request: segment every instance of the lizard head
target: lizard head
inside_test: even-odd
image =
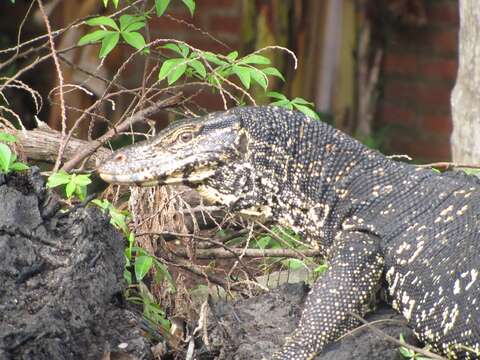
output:
[[[246,137],[242,131],[240,116],[227,111],[223,113],[214,113],[201,118],[179,120],[167,127],[152,139],[120,149],[97,168],[100,177],[107,182],[118,184],[135,184],[141,186],[148,186],[168,184],[198,184],[212,176],[221,166],[241,156],[246,150]]]

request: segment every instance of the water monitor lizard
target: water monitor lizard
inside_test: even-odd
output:
[[[275,358],[288,359],[309,359],[326,345],[357,325],[352,313],[363,315],[365,305],[379,288],[384,287],[394,308],[403,314],[420,339],[432,345],[435,351],[459,359],[475,359],[480,357],[480,185],[473,177],[454,175],[441,175],[429,170],[393,161],[324,123],[309,118],[300,113],[275,107],[240,107],[224,112],[213,113],[202,118],[178,120],[150,140],[120,150],[98,168],[100,176],[110,183],[146,185],[184,183],[197,189],[203,196],[226,205],[233,211],[261,214],[300,233],[326,256],[330,264],[328,272],[316,282],[307,299],[299,326]]]

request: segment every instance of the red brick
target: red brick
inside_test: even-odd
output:
[[[416,97],[415,101],[417,105],[421,108],[434,108],[439,111],[449,111],[450,105],[451,87],[444,85],[432,85],[428,86],[424,85],[425,86],[419,86],[416,92]]]
[[[416,96],[417,86],[411,82],[407,80],[402,81],[396,80],[389,80],[387,79],[385,83],[384,90],[384,101],[391,103],[399,104],[407,102],[415,102]]]
[[[417,56],[414,54],[402,54],[387,52],[385,57],[384,70],[389,73],[396,74],[412,74],[417,72]]]
[[[208,29],[217,35],[221,35],[222,33],[226,33],[235,35],[239,35],[241,28],[240,18],[236,16],[211,16],[209,20]]]
[[[191,100],[200,106],[210,112],[213,111],[224,110],[223,101],[221,95],[217,93],[212,93],[209,87],[204,87],[202,91],[197,94],[195,90],[187,91],[185,95],[187,96],[195,94],[195,97]],[[230,108],[234,104],[229,103]],[[227,100],[228,102],[228,97]]]
[[[227,8],[234,7],[238,7],[238,1],[236,0],[205,0],[203,1],[197,1],[197,7],[199,10],[202,6],[206,8],[223,7],[229,7]]]
[[[407,108],[395,105],[387,104],[383,104],[381,110],[381,122],[385,124],[398,125],[409,127],[414,127],[415,114],[413,111]]]
[[[456,79],[458,62],[454,59],[432,57],[434,58],[427,59],[420,62],[419,71],[419,75],[433,79],[441,79],[454,81]]]
[[[423,54],[432,55],[432,53],[436,54],[451,55],[456,55],[458,50],[458,29],[440,29],[432,24],[432,26],[427,26],[420,28],[410,29],[395,32],[390,42],[390,47],[393,49],[401,49],[404,51],[409,51],[412,55],[419,54]]]
[[[450,116],[445,115],[443,116],[437,116],[427,115],[420,118],[420,121],[422,125],[422,129],[427,133],[444,135],[450,135],[452,131],[452,122]]]
[[[430,37],[430,40],[426,39],[429,43],[424,44],[429,47],[431,46],[434,51],[440,53],[458,53],[458,29],[453,29],[451,30],[438,30],[433,32]]]
[[[428,21],[435,24],[442,25],[447,25],[457,27],[459,24],[459,7],[457,1],[441,2],[436,1],[430,6],[426,9]]]
[[[198,37],[192,40],[192,45],[201,50],[210,51],[215,53],[219,53],[225,55],[237,48],[236,42],[226,41],[222,40],[223,43],[229,47],[226,47],[220,43],[210,38],[206,37],[200,38]],[[215,36],[217,34],[211,34]]]
[[[166,33],[171,34],[181,32],[189,32],[191,31],[186,24],[183,24],[179,22],[174,21],[164,16],[160,17],[153,16],[150,22],[151,30],[153,34],[158,34],[161,36]],[[189,21],[186,17],[181,20]]]

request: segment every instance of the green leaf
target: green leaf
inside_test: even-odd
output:
[[[16,142],[17,140],[18,139],[14,136],[10,134],[4,132],[0,132],[0,141],[6,142],[7,143]]]
[[[193,0],[182,0],[182,1],[189,10],[192,18],[195,10],[195,1]]]
[[[250,71],[251,76],[253,80],[259,84],[264,90],[266,90],[268,86],[268,80],[265,74],[261,71],[257,69],[253,68],[251,68]]]
[[[234,52],[231,52],[226,56],[229,60],[233,62],[234,61],[238,58],[238,54],[239,55],[237,51],[232,51]]]
[[[323,274],[328,269],[328,265],[326,264],[322,264],[318,266],[312,271],[319,274]]]
[[[270,243],[272,240],[273,239],[269,236],[264,236],[260,238],[256,240],[256,241],[258,248],[263,249],[267,248],[267,247]]]
[[[108,6],[108,0],[103,0],[103,4],[105,8]]]
[[[113,32],[113,33],[108,35],[103,38],[102,42],[102,46],[99,55],[100,58],[103,58],[107,56],[113,49],[117,44],[119,40],[120,34],[117,32]]]
[[[125,32],[130,32],[135,31],[141,29],[145,27],[145,22],[136,22],[128,26],[127,27],[124,31]]]
[[[75,193],[80,200],[85,200],[87,193],[87,188],[88,187],[84,186],[75,185]]]
[[[233,66],[232,67],[233,73],[239,78],[245,88],[248,89],[250,88],[251,75],[249,69],[249,68],[237,66],[235,65]]]
[[[183,61],[185,60],[181,59],[175,58],[177,59],[169,59],[163,62],[163,63],[160,69],[158,78],[161,81],[167,77],[174,67]]]
[[[113,28],[114,29],[118,31],[119,31],[118,25],[116,24],[114,20],[109,17],[104,16],[100,16],[90,19],[86,20],[85,23],[90,26],[98,26],[102,25]]]
[[[126,269],[124,269],[123,275],[125,280],[127,283],[127,285],[131,285],[132,283],[132,276],[130,271]]]
[[[68,182],[65,189],[66,197],[69,198],[72,196],[75,191],[76,187],[75,183],[73,181],[69,181],[71,182]],[[74,176],[73,174],[72,179],[73,180],[74,178],[75,174]]]
[[[186,64],[182,59],[183,63],[179,63],[179,64],[175,66],[169,74],[167,79],[168,85],[170,85],[176,82],[185,72],[187,68],[187,66]]]
[[[15,162],[11,165],[11,169],[14,171],[19,171],[28,170],[29,168],[29,166],[23,163],[19,162]]]
[[[180,55],[182,55],[182,53],[178,45],[174,43],[170,43],[163,45],[162,48],[165,48],[173,51]]]
[[[320,119],[318,114],[313,110],[307,106],[303,105],[300,105],[296,103],[292,103],[294,107],[306,115],[314,119],[318,120]]]
[[[189,62],[188,65],[194,69],[199,76],[203,79],[206,77],[206,70],[204,65],[198,60],[193,60]]]
[[[249,55],[243,58],[238,61],[238,64],[253,64],[266,65],[271,63],[270,59],[264,56],[256,54],[251,54],[253,55]]]
[[[0,143],[0,171],[4,173],[8,173],[10,170],[10,166],[12,155],[12,153],[10,149],[6,144]]]
[[[180,54],[185,58],[187,57],[190,51],[190,49],[187,45],[180,43],[179,42],[178,46],[180,50]]]
[[[277,106],[286,108],[292,110],[293,108],[293,104],[292,106],[291,102],[287,99],[283,100],[280,100],[270,103],[271,106]]]
[[[144,255],[137,257],[135,260],[135,275],[138,282],[139,282],[143,279],[150,269],[152,265],[153,261],[152,257],[150,256],[142,256]]]
[[[139,23],[144,25],[145,23],[145,18],[142,16],[135,16],[126,14],[121,16],[120,16],[119,20],[120,26],[120,30],[123,31],[127,30],[128,27],[133,24]]]
[[[207,61],[217,65],[224,65],[228,64],[227,62],[220,59],[218,57],[216,54],[209,52],[203,52],[203,56]]]
[[[82,186],[86,186],[90,184],[91,182],[90,175],[82,174],[78,175],[76,175],[76,177],[71,181],[74,181],[76,185]]]
[[[105,199],[94,199],[93,198],[92,203],[96,205],[102,209],[102,211],[105,211],[109,209],[107,208],[111,205],[109,201]]]
[[[170,0],[155,0],[155,3],[156,13],[158,17],[162,16],[166,10],[170,3]]]
[[[168,43],[162,47],[173,51],[185,58],[187,57],[190,51],[190,49],[187,45],[183,44]],[[192,55],[194,55],[193,52]]]
[[[176,290],[175,284],[173,279],[167,267],[156,259],[154,259],[154,264],[157,271],[157,274],[161,275],[160,277],[155,280],[159,280],[165,278],[167,281],[169,285],[170,291],[175,292]]]
[[[134,238],[130,238],[131,234],[126,223],[128,216],[129,216],[128,211],[123,211],[123,212],[110,205],[109,210],[109,214],[111,218],[110,222],[113,225],[118,229],[120,229],[125,235],[129,234],[128,235],[129,244],[133,244]]]
[[[119,0],[112,0],[113,3],[115,8],[118,8],[119,2]]]
[[[86,34],[79,39],[78,44],[80,46],[82,46],[88,44],[97,42],[104,38],[107,34],[115,33],[114,31],[100,30],[96,30],[96,31]]]
[[[122,32],[121,34],[123,39],[130,45],[135,48],[139,50],[143,49],[144,48],[146,44],[145,40],[141,34],[137,32]]]
[[[294,258],[290,258],[283,261],[283,262],[289,269],[293,270],[301,268],[308,268],[304,262],[302,260]]]
[[[399,347],[399,351],[401,355],[405,358],[410,359],[414,356],[413,355],[410,349],[407,348],[402,346],[403,347]]]
[[[127,239],[129,244],[129,246],[133,246],[133,245],[135,241],[135,235],[132,231],[132,233],[130,233]]]
[[[60,171],[49,176],[47,183],[47,187],[50,188],[58,187],[58,186],[66,184],[70,182],[72,177],[71,175],[62,170],[60,170]]]
[[[271,91],[272,92],[267,92],[266,95],[272,98],[283,100],[288,100],[286,96],[282,94],[277,92]]]
[[[279,70],[273,67],[268,67],[261,70],[264,74],[277,77],[285,81],[285,79],[283,75],[281,74]]]
[[[313,102],[309,102],[306,100],[302,98],[298,97],[297,97],[292,100],[292,103],[296,104],[307,105],[313,106],[314,104]]]
[[[476,168],[462,168],[460,169],[468,175],[473,175],[478,176],[480,173],[480,169]],[[433,171],[433,168],[432,169]]]

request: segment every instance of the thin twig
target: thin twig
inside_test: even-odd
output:
[[[197,258],[201,259],[224,258],[238,258],[241,254],[245,257],[258,257],[262,258],[267,257],[282,257],[303,259],[306,257],[312,257],[321,255],[318,250],[305,250],[299,251],[291,249],[252,249],[234,248],[230,248],[227,250],[223,248],[213,248],[209,249],[197,249],[195,253]],[[185,249],[179,249],[175,251],[177,255],[184,257],[187,255]]]
[[[66,145],[65,141],[66,133],[66,112],[64,95],[63,88],[64,81],[62,72],[56,51],[51,27],[50,22],[47,16],[41,0],[37,0],[38,5],[44,21],[47,31],[48,39],[50,44],[51,52],[54,62],[59,82],[59,93],[61,112],[62,127],[61,131],[62,135],[62,140],[60,144],[59,155],[54,165],[53,172],[58,171],[60,165],[63,152]]]
[[[440,168],[444,168],[446,169],[454,167],[455,168],[467,168],[480,169],[480,165],[465,164],[461,164],[450,162],[437,162],[433,163],[417,165],[416,164],[417,167],[428,168],[436,167]]]

